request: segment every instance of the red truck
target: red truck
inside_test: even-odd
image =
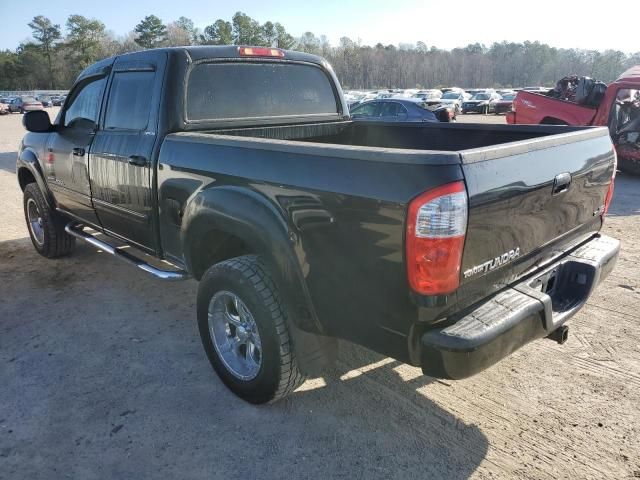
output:
[[[551,97],[544,94],[520,91],[514,101],[512,112],[507,113],[507,124],[543,124],[585,126],[608,126],[614,144],[617,150],[620,168],[631,173],[640,174],[640,65],[631,68],[625,72],[615,81],[608,85],[603,97],[596,107]]]

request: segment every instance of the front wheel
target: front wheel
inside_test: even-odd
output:
[[[286,319],[286,310],[276,286],[267,269],[258,256],[246,255],[222,262],[213,266],[205,273],[198,288],[197,311],[199,331],[204,348],[212,366],[225,385],[238,396],[251,403],[258,404],[276,401],[286,396],[303,383],[304,377],[299,371]]]
[[[68,255],[73,252],[75,245],[75,238],[66,233],[64,229],[67,220],[50,207],[40,189],[36,183],[30,183],[25,188],[23,195],[23,201],[25,218],[32,243],[38,253],[47,258],[54,258]]]

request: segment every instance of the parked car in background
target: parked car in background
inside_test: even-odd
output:
[[[9,105],[9,109],[11,113],[24,113],[30,111],[39,110],[43,110],[43,105],[35,97],[27,96],[22,96],[14,99]]]
[[[52,96],[52,102],[53,106],[61,106],[66,96],[62,95]]]
[[[501,95],[502,98],[494,103],[494,111],[495,115],[505,113],[512,111],[513,103],[516,97],[516,92],[509,92]]]
[[[466,91],[462,88],[458,87],[446,87],[440,89],[443,93],[443,95],[449,92],[458,92],[463,93]]]
[[[406,122],[438,122],[442,121],[447,122],[454,120],[454,114],[445,108],[433,111],[429,109],[427,104],[420,99],[397,99],[382,99],[369,101],[359,105],[350,111],[352,119],[356,121],[368,121],[391,122],[395,121]]]
[[[417,98],[423,100],[423,101],[436,100],[442,97],[443,95],[442,91],[437,89],[429,89],[427,90],[421,90],[416,93],[412,95],[412,98]]]
[[[0,99],[0,115],[2,115],[10,113],[8,104],[4,99]]]
[[[522,90],[530,92],[545,93],[550,90],[550,89],[543,86],[530,86],[522,88]]]
[[[474,89],[467,89],[464,91],[472,97],[478,94],[479,93],[484,93],[484,89],[481,89],[478,88]]]
[[[427,105],[432,105],[440,104],[444,105],[453,109],[456,115],[460,113],[462,109],[462,105],[464,101],[471,97],[465,92],[459,91],[450,91],[444,94],[440,99],[427,101]]]
[[[39,96],[35,98],[37,99],[36,100],[42,103],[43,107],[52,107],[53,105],[51,97],[47,96]]]
[[[492,93],[487,92],[485,93],[478,93],[469,99],[464,101],[462,105],[462,114],[466,114],[472,112],[488,114],[495,111],[495,103],[501,99],[500,95],[494,92]]]

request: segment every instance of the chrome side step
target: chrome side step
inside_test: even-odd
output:
[[[97,248],[139,268],[140,269],[162,280],[173,281],[183,280],[189,278],[188,272],[181,270],[163,270],[153,266],[145,262],[141,259],[119,248],[115,247],[96,238],[92,235],[84,231],[84,226],[76,222],[71,222],[65,226],[65,231],[69,234],[85,241]]]

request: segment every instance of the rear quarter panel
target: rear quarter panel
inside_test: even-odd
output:
[[[171,257],[184,259],[184,238],[180,236],[186,225],[170,227],[168,202],[182,203],[186,209],[210,190],[233,187],[264,199],[279,218],[300,276],[309,294],[312,308],[326,333],[344,338],[407,361],[407,337],[410,327],[417,319],[417,309],[410,299],[406,278],[403,243],[406,207],[410,200],[425,190],[462,178],[459,165],[430,166],[418,163],[402,164],[402,158],[389,155],[386,160],[343,158],[309,151],[305,154],[265,149],[216,145],[215,141],[198,140],[172,135],[165,140],[160,153],[158,179],[162,243]],[[217,205],[223,213],[226,209],[224,205]]]

